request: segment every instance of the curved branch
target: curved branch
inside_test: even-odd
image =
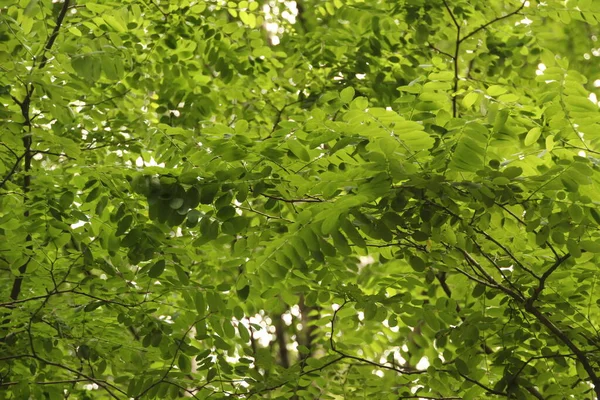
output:
[[[515,10],[511,12],[510,13],[500,17],[498,17],[484,24],[477,28],[473,31],[465,36],[461,39],[460,38],[460,42],[462,42],[486,28],[494,23],[499,21],[510,17],[517,14],[524,8],[527,1],[523,1],[519,7]]]
[[[56,21],[56,24],[44,48],[41,59],[38,69],[43,69],[47,63],[48,59],[46,54],[51,50],[58,36],[61,27],[65,17],[69,8],[70,0],[64,0],[64,2]]]
[[[16,171],[21,161],[26,155],[28,153],[23,153],[22,155],[18,156],[10,171],[7,174],[2,180],[0,183],[0,187],[1,189],[12,176]]]
[[[535,290],[533,295],[529,298],[528,303],[532,304],[536,301],[543,290],[544,290],[546,281],[554,271],[560,267],[560,265],[571,257],[571,253],[567,253],[567,254],[561,257],[542,275],[540,279],[539,284]]]

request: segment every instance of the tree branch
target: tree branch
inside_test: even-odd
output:
[[[329,342],[332,351],[338,354],[344,358],[350,359],[379,368],[384,369],[391,370],[403,375],[423,374],[428,372],[425,370],[416,370],[400,369],[393,366],[382,364],[366,359],[348,354],[341,351],[335,346],[334,336],[335,332],[335,320],[337,313],[348,303],[347,299],[337,310],[335,310],[332,316]]]
[[[542,324],[567,346],[575,355],[577,359],[582,365],[594,386],[594,390],[598,398],[600,398],[600,379],[596,373],[596,369],[592,366],[585,353],[561,330],[530,302],[525,302],[525,310],[534,315],[538,320]]]
[[[442,1],[456,28],[456,35],[455,44],[454,55],[451,57],[453,61],[454,77],[453,82],[454,80],[452,98],[453,117],[455,118],[458,116],[457,101],[456,95],[458,91],[459,73],[459,54],[461,41],[460,37],[461,31],[460,25],[457,21],[455,17],[446,0]]]
[[[65,0],[57,18],[55,27],[54,27],[53,31],[49,37],[43,51],[40,63],[38,69],[43,69],[48,61],[47,57],[47,53],[50,52],[57,38],[62,24],[69,8],[70,0]]]
[[[494,23],[499,21],[510,17],[518,13],[525,7],[526,1],[523,1],[519,7],[515,10],[510,13],[500,17],[498,17],[484,24],[477,28],[473,31],[465,36],[461,39],[460,38],[460,42],[462,42],[486,28]]]
[[[532,305],[538,298],[542,291],[544,290],[546,281],[554,271],[560,267],[560,265],[571,257],[571,254],[567,253],[567,254],[558,259],[541,277],[538,285],[533,294],[533,295],[526,301]]]
[[[0,188],[2,188],[6,183],[14,174],[18,168],[22,160],[26,155],[26,153],[21,154],[23,155],[18,156],[10,171],[7,174],[2,180],[0,183]]]
[[[261,193],[262,196],[265,197],[272,199],[289,203],[320,203],[325,201],[323,200],[314,198],[292,199],[288,199],[281,197],[274,196]]]
[[[184,343],[185,339],[189,333],[195,326],[199,322],[203,321],[211,315],[211,312],[205,316],[196,320],[186,331],[182,337],[179,341],[177,348],[173,357],[170,365],[160,379],[152,383],[145,389],[140,392],[134,399],[140,399],[150,390],[154,387],[162,382],[164,382],[168,375],[170,373],[174,366],[180,351],[183,343]]]

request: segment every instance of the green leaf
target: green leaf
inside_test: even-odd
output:
[[[203,316],[206,312],[206,304],[203,293],[199,291],[195,293],[194,301],[196,309],[196,310],[199,316]]]
[[[250,340],[250,334],[248,330],[244,325],[244,324],[240,322],[237,326],[238,327],[238,331],[241,339],[244,343],[248,343]]]
[[[69,191],[67,191],[62,194],[59,200],[59,203],[62,209],[65,210],[69,208],[73,202],[73,201],[75,197],[73,193]]]
[[[340,98],[343,104],[349,104],[355,96],[355,92],[354,88],[350,87],[347,87],[340,92]]]
[[[187,286],[189,283],[189,278],[188,274],[184,271],[182,267],[176,264],[174,266],[178,279],[183,286]]]
[[[529,146],[537,142],[541,134],[541,128],[537,127],[533,127],[535,128],[530,129],[525,138],[524,142],[525,146]]]
[[[409,260],[409,262],[412,268],[417,272],[423,272],[425,269],[426,265],[425,263],[420,257],[416,256],[411,256]]]
[[[332,211],[323,221],[322,225],[321,226],[321,231],[323,235],[327,235],[338,229],[340,216],[334,211]]]
[[[580,243],[581,248],[586,251],[594,253],[600,253],[600,241],[582,240]]]
[[[190,373],[191,371],[191,363],[190,358],[183,354],[179,354],[178,361],[177,365],[182,372],[185,373]]]
[[[164,259],[162,259],[153,264],[153,266],[149,269],[148,274],[148,276],[152,278],[157,278],[161,276],[164,271],[166,266],[166,263]]]
[[[507,92],[507,91],[506,87],[499,85],[491,85],[487,90],[487,94],[491,96],[496,97],[501,95]]]
[[[571,204],[569,207],[568,211],[571,218],[575,223],[581,223],[583,220],[584,216],[583,209],[577,204]]]
[[[169,202],[169,206],[173,209],[177,210],[178,209],[184,204],[184,199],[182,198],[172,198]]]
[[[478,92],[471,92],[469,93],[463,97],[462,103],[465,108],[469,108],[473,106],[478,99],[479,99],[480,95]]]
[[[292,153],[301,160],[307,162],[311,159],[309,154],[305,147],[297,140],[288,140],[287,144]]]
[[[200,191],[200,199],[199,199],[201,204],[211,204],[214,200],[219,189],[220,185],[218,184],[206,184],[201,186]]]
[[[341,219],[341,227],[345,233],[352,242],[355,245],[362,248],[366,248],[366,243],[364,239],[357,230],[352,223],[345,218]]]

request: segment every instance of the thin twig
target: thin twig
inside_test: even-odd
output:
[[[528,300],[527,302],[532,304],[536,301],[543,290],[544,290],[546,281],[554,271],[560,267],[562,263],[569,259],[572,255],[568,252],[567,254],[558,259],[541,277],[539,283],[532,296]]]
[[[320,203],[325,201],[317,198],[290,199],[287,199],[282,197],[274,196],[261,193],[262,196],[272,199],[289,203]]]
[[[70,0],[65,0],[57,18],[55,26],[51,35],[50,35],[46,44],[44,47],[40,63],[38,69],[43,69],[48,61],[47,54],[52,48],[56,39],[57,39],[61,26],[69,8]]]
[[[521,4],[517,9],[510,13],[500,17],[498,17],[480,26],[470,33],[464,36],[460,41],[464,41],[477,33],[482,30],[486,28],[492,24],[499,21],[510,17],[519,13],[525,6],[527,2],[528,1],[523,1]]]

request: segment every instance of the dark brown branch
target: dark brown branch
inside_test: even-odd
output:
[[[43,69],[47,62],[47,53],[50,52],[57,38],[62,24],[69,8],[70,0],[64,0],[64,2],[56,21],[56,24],[44,48],[41,59],[38,69]]]
[[[491,286],[502,291],[521,303],[524,301],[523,297],[519,293],[512,290],[498,283],[469,253],[462,249],[457,248],[463,255],[469,264],[476,268],[480,272],[481,272]]]
[[[64,153],[57,153],[49,151],[41,150],[31,150],[34,155],[39,154],[44,154],[51,155],[59,157],[64,157],[70,159],[74,159],[74,158]]]
[[[100,380],[91,381],[88,379],[72,379],[70,380],[66,379],[68,380],[48,381],[41,381],[33,382],[34,384],[39,385],[49,385],[64,384],[68,384],[84,382],[99,382]],[[0,386],[11,386],[16,385],[22,383],[20,382],[0,382]]]
[[[498,17],[490,21],[475,29],[475,30],[461,38],[461,27],[446,0],[442,0],[445,8],[450,16],[456,29],[456,35],[454,52],[454,56],[447,54],[453,59],[454,79],[452,98],[453,117],[458,117],[458,108],[456,95],[458,91],[459,75],[459,56],[461,43],[492,24],[506,18],[508,18],[518,13],[524,7],[526,2],[524,0],[519,8],[508,14],[501,17]]]
[[[531,386],[525,388],[530,394],[539,400],[546,400],[538,390]]]
[[[503,204],[498,203],[494,202],[497,206],[501,208],[505,211],[510,215],[523,226],[527,226],[527,223],[520,218]],[[560,258],[556,250],[553,246],[549,241],[544,242],[553,253],[556,259]],[[532,232],[537,234],[537,230],[533,230]]]
[[[24,203],[28,200],[27,195],[30,189],[31,183],[31,164],[34,154],[31,149],[32,143],[32,128],[30,112],[31,99],[35,88],[32,84],[26,88],[26,94],[24,99],[20,101],[13,97],[14,101],[20,106],[24,122],[23,124],[27,131],[23,137],[23,141],[24,151],[23,155],[24,165],[24,178],[22,188],[24,196]],[[47,58],[46,54],[51,51],[69,7],[70,0],[65,0],[57,18],[56,25],[52,33],[49,37],[44,48],[38,69],[43,69],[47,62]],[[32,235],[28,234],[25,239],[27,252],[29,252],[27,260],[19,268],[19,274],[15,279],[12,286],[10,296],[11,300],[16,300],[20,293],[24,275],[32,256],[33,248]],[[25,204],[24,218],[28,220],[29,214],[29,210]],[[3,180],[3,184],[14,171],[15,167],[12,172]]]
[[[290,367],[289,353],[287,347],[285,330],[284,323],[282,318],[284,314],[281,314],[274,317],[275,334],[279,352],[280,360],[280,365],[286,369]]]
[[[15,158],[18,158],[19,156],[14,150],[4,143],[0,142],[0,146],[1,145],[7,149]],[[16,98],[15,101],[17,101]]]
[[[0,183],[0,187],[1,189],[17,170],[22,160],[26,155],[26,153],[24,153],[20,156],[18,156],[10,171],[7,174],[2,180]]]
[[[499,272],[502,277],[508,284],[512,289],[522,297],[524,297],[520,290],[515,285],[506,275],[502,269],[489,254],[483,250],[483,249],[477,242],[473,242],[481,254],[487,259],[489,263],[493,265],[495,269]]]
[[[100,145],[92,147],[91,146],[95,143],[89,143],[91,144],[87,146],[89,147],[82,148],[81,151],[89,151],[107,147],[130,143],[137,142],[137,139],[130,139],[119,142],[113,143],[107,143]]]
[[[522,262],[505,246],[486,232],[476,226],[472,226],[472,229],[476,232],[480,234],[503,250],[504,253],[513,260],[518,267],[527,272],[532,276],[539,280],[540,278],[530,269],[522,264]],[[427,203],[439,208],[445,211],[450,215],[456,218],[464,223],[462,217],[458,215],[451,210],[444,206],[428,200]]]
[[[459,60],[458,62],[461,41],[460,37],[461,31],[460,25],[457,21],[446,0],[443,0],[443,3],[453,22],[456,28],[456,36],[454,54],[452,57],[453,61],[453,67],[454,71],[452,100],[453,116],[455,118],[458,116],[457,99],[456,95],[458,91],[459,73]]]
[[[594,390],[598,398],[600,398],[600,379],[597,374],[595,367],[592,366],[585,353],[561,330],[538,309],[531,303],[527,302],[525,305],[525,310],[534,315],[542,325],[543,325],[559,339],[574,353],[576,358],[582,365],[594,386]]]
[[[111,101],[117,98],[123,97],[131,91],[130,89],[122,93],[118,93],[117,95],[109,97],[95,103],[86,103],[86,104],[82,106],[82,108],[91,107],[92,107]]]
[[[251,207],[235,206],[235,208],[255,213],[259,215],[261,215],[269,219],[275,219],[282,220],[289,223],[293,223],[294,221],[281,217],[272,215],[256,210]]]
[[[490,283],[471,275],[465,271],[457,267],[454,267],[454,269],[469,279],[473,281],[481,284],[487,287],[494,289],[498,289],[498,287],[493,284]]]
[[[429,47],[435,51],[448,57],[452,59],[454,59],[454,56],[451,54],[439,49],[433,45],[431,44],[429,44]]]
[[[298,378],[306,375],[321,371],[326,368],[344,359],[344,355],[334,359],[317,368],[312,369],[307,371],[305,371],[298,375]],[[249,398],[257,394],[274,390],[279,388],[289,383],[291,380],[285,381],[276,385],[272,386],[253,392],[247,393],[249,394],[244,394],[245,398]]]
[[[260,194],[263,196],[272,199],[289,203],[320,203],[325,201],[320,199],[314,198],[292,199],[288,199],[280,197],[269,195],[262,193]]]
[[[152,0],[150,0],[150,2],[163,16],[166,20],[168,18],[170,14],[166,12],[163,11],[158,4],[157,4]]]
[[[510,17],[517,14],[525,7],[526,1],[523,1],[520,6],[515,10],[510,13],[500,17],[498,17],[484,24],[477,28],[473,31],[465,36],[461,39],[460,38],[460,42],[462,42],[474,35],[480,31],[486,28],[492,24],[499,21]]]
[[[452,292],[447,282],[446,277],[446,273],[441,273],[436,274],[436,278],[440,284],[444,292],[448,298],[452,299]],[[493,354],[493,350],[486,344],[482,342],[481,347],[485,354]],[[456,311],[462,321],[465,322],[465,317],[461,316],[460,317],[461,309],[460,305],[456,301]]]
[[[404,375],[423,374],[428,372],[424,370],[400,369],[393,366],[382,364],[366,359],[348,354],[345,353],[339,350],[335,345],[334,337],[335,333],[335,319],[337,314],[349,301],[345,301],[338,309],[334,311],[331,322],[330,337],[329,341],[331,350],[344,358],[350,359],[382,369],[391,370]]]
[[[557,260],[541,277],[539,283],[532,296],[528,299],[528,303],[532,304],[536,301],[543,290],[544,290],[546,281],[554,271],[560,267],[560,265],[572,256],[568,253]]]
[[[29,358],[37,360],[47,365],[53,366],[70,372],[81,378],[86,381],[94,383],[101,387],[113,398],[118,400],[121,399],[110,390],[111,389],[119,392],[126,397],[126,392],[122,390],[116,386],[106,381],[102,380],[96,379],[81,372],[59,363],[52,362],[36,355],[28,354],[22,354],[24,355],[12,356],[0,358],[0,360],[15,359]]]
[[[459,375],[462,377],[466,380],[484,389],[487,393],[505,397],[508,396],[503,392],[497,391],[485,385],[480,382],[465,375],[459,372]]]
[[[165,379],[164,378],[163,382],[171,385],[174,386],[187,393],[192,397],[198,399],[200,398],[196,396],[195,391],[194,389],[189,389],[179,384],[169,380]]]
[[[173,368],[175,364],[183,343],[191,330],[196,326],[196,324],[204,320],[212,314],[210,313],[205,316],[197,320],[188,328],[179,341],[177,348],[173,357],[170,365],[160,379],[152,383],[145,389],[140,392],[135,398],[140,399],[150,390],[154,387],[162,382],[164,382],[170,372]]]

